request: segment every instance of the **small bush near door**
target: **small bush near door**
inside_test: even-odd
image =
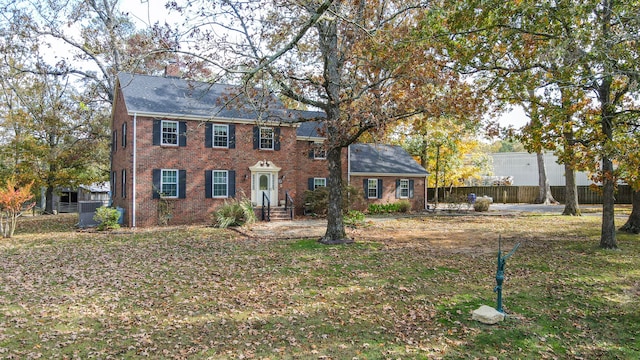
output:
[[[233,199],[235,200],[226,201],[213,215],[214,225],[220,228],[226,228],[230,226],[241,226],[241,225],[254,223],[257,219],[252,205],[250,199],[246,199],[241,200]]]

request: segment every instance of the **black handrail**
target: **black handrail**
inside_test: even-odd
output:
[[[266,192],[263,192],[262,195],[262,221],[270,221],[270,200]],[[266,217],[265,214],[265,201],[266,199],[266,204],[267,210]]]
[[[285,211],[288,210],[289,210],[289,216],[291,220],[294,218],[294,203],[293,199],[287,191],[285,194]]]

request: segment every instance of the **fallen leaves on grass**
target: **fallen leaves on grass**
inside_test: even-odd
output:
[[[584,219],[558,218],[559,228],[551,233],[548,218],[542,227],[538,219],[495,219],[488,223],[473,219],[433,217],[381,222],[363,229],[358,244],[338,247],[312,246],[309,240],[291,241],[242,239],[225,230],[195,227],[164,228],[109,235],[63,231],[48,235],[23,232],[1,246],[0,266],[0,354],[7,358],[125,358],[130,357],[271,359],[280,358],[409,358],[476,357],[520,355],[531,358],[588,357],[602,353],[622,357],[640,350],[628,345],[629,339],[616,332],[615,324],[625,323],[624,333],[638,332],[635,310],[639,300],[627,297],[624,303],[609,300],[636,290],[638,261],[631,252],[615,253],[594,251],[586,234],[597,231],[597,225]],[[505,305],[514,318],[493,328],[470,321],[470,312],[483,303],[492,304],[498,232],[502,234],[507,248],[519,240],[524,245],[506,264]],[[504,347],[503,339],[509,337],[512,343]],[[638,246],[624,243],[636,251]]]

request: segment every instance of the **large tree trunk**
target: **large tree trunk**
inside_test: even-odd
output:
[[[565,179],[566,183],[565,186],[565,207],[563,213],[565,215],[580,216],[581,214],[579,207],[578,195],[577,190],[577,186],[575,178],[575,171],[571,164],[565,164]]]
[[[46,200],[45,205],[44,214],[50,214],[48,215],[54,214],[54,190],[53,186],[47,186],[46,189],[46,196],[45,194]]]
[[[327,215],[327,227],[325,235],[320,240],[321,243],[330,245],[350,243],[354,241],[347,237],[344,226],[342,209],[341,207],[343,194],[342,193],[342,179],[341,148],[335,147],[329,150],[327,156],[329,171],[329,176],[327,180],[329,192],[329,197]]]
[[[545,164],[544,159],[544,155],[540,150],[536,154],[538,167],[539,183],[539,193],[537,198],[535,202],[539,204],[543,204],[547,205],[552,204],[557,204],[557,202],[552,195],[550,185],[547,177]]]
[[[633,192],[632,211],[627,221],[619,230],[629,233],[638,234],[640,233],[640,190]]]
[[[603,209],[600,248],[613,249],[617,248],[616,233],[614,217],[615,194],[613,164],[611,156],[603,149],[602,159],[603,204]],[[600,120],[604,141],[602,148],[607,149],[609,143],[613,141],[613,122],[616,110],[612,102],[612,89],[613,77],[612,73],[608,67],[610,62],[605,62],[604,76],[600,82],[598,88],[598,99],[600,103]],[[610,40],[610,26],[613,15],[611,7],[605,4],[602,14],[602,29],[604,38]]]
[[[602,167],[604,179],[603,180],[603,208],[602,223],[600,247],[608,249],[613,249],[617,248],[616,233],[614,217],[615,197],[614,179],[612,178],[613,170],[613,163],[609,158],[605,156],[602,161]]]

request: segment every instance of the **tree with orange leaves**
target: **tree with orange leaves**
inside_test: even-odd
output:
[[[17,223],[17,219],[22,213],[22,211],[28,210],[34,206],[35,202],[26,204],[27,202],[33,198],[33,194],[31,192],[32,182],[22,186],[18,187],[15,179],[12,177],[7,179],[4,187],[0,189],[0,232],[4,238],[10,238],[13,236]]]

